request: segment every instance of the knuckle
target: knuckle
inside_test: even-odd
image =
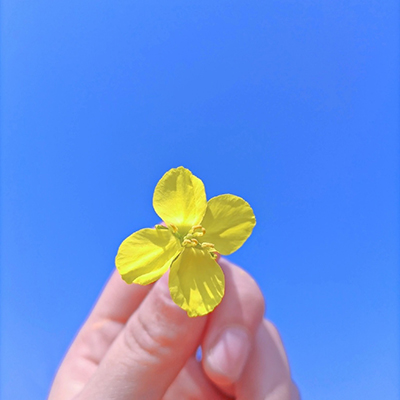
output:
[[[272,321],[266,319],[265,322],[266,327],[270,334],[274,339],[276,343],[283,347],[283,343],[282,338],[277,327],[276,326]]]
[[[265,313],[265,300],[261,290],[257,283],[252,276],[245,271],[239,268],[239,274],[240,278],[237,283],[242,300],[247,306],[251,309],[253,317],[256,321],[260,322],[263,317]]]
[[[217,315],[225,314],[223,320],[233,319],[238,323],[243,324],[253,331],[260,325],[265,313],[265,300],[261,290],[257,283],[251,275],[240,267],[221,257],[220,264],[225,274],[226,290],[220,311],[217,310]]]
[[[102,318],[87,326],[79,337],[79,341],[77,343],[78,352],[84,359],[89,359],[98,365],[103,357],[105,351],[111,344],[123,327],[123,323],[107,318]]]
[[[146,364],[154,364],[158,357],[160,349],[165,352],[166,347],[163,345],[163,341],[161,337],[153,332],[155,330],[139,316],[129,321],[129,322],[126,326],[123,337],[125,345],[127,349],[128,355],[136,359],[136,361],[140,361]]]
[[[262,319],[265,313],[265,300],[260,288],[253,278],[251,278],[254,284],[253,284],[251,293],[252,299],[252,303],[258,318],[260,321]]]
[[[273,345],[277,351],[282,364],[281,375],[289,385],[291,387],[292,385],[291,374],[289,362],[280,333],[276,326],[270,321],[265,319],[263,322],[266,329],[272,341]]]

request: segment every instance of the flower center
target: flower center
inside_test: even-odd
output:
[[[204,235],[206,231],[205,230],[201,225],[194,225],[189,231],[183,238],[182,243],[181,241],[182,246],[187,247],[195,247],[201,244],[199,242],[197,239]]]
[[[199,249],[204,250],[209,252],[213,258],[216,258],[216,251],[213,243],[205,242],[199,242],[199,238],[203,236],[206,232],[205,228],[200,225],[194,225],[189,231],[182,239],[181,244],[184,247],[195,247]]]

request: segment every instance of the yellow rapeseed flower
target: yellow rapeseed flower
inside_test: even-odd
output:
[[[125,282],[146,285],[158,280],[170,267],[169,284],[171,296],[174,302],[188,313],[190,317],[205,315],[212,311],[220,302],[224,294],[225,286],[224,274],[216,261],[216,254],[228,255],[240,248],[250,235],[256,223],[253,211],[249,204],[240,197],[229,194],[225,194],[214,197],[207,201],[203,182],[184,167],[178,167],[165,173],[155,188],[153,199],[153,205],[156,212],[167,226],[157,225],[156,229],[146,228],[133,233],[121,243],[116,258],[116,267]]]

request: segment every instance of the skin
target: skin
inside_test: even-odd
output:
[[[286,354],[278,332],[271,322],[263,318],[265,307],[264,299],[255,281],[242,269],[222,258],[218,261],[225,273],[226,287],[225,295],[220,305],[209,316],[190,318],[172,300],[169,293],[167,274],[154,284],[149,286],[127,285],[116,272],[111,277],[92,312],[76,337],[60,367],[50,391],[49,400],[130,400],[134,399],[157,400],[196,399],[219,400],[229,399],[246,400],[301,400],[298,391],[292,380]],[[202,360],[198,361],[195,355],[200,344],[202,348]]]

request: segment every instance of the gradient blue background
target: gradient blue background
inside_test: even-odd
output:
[[[245,267],[258,280],[268,302],[267,316],[279,327],[304,400],[395,400],[399,398],[399,332],[398,313],[399,277],[398,160],[399,96],[399,6],[397,1],[312,0],[294,1],[186,1],[97,1],[3,0],[1,12],[1,84],[2,260],[1,399],[44,399],[60,360],[110,273],[118,245],[130,232],[159,222],[151,204],[153,187],[166,170],[183,164],[203,180],[209,197],[228,191],[243,197],[253,206],[258,223],[252,237],[231,259]]]

